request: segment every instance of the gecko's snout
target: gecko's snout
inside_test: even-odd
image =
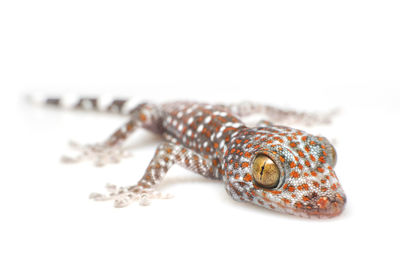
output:
[[[341,214],[344,209],[346,201],[346,197],[344,194],[336,193],[334,197],[320,196],[322,197],[317,198],[313,206],[308,208],[307,214],[321,218],[327,218],[334,217],[340,214]]]

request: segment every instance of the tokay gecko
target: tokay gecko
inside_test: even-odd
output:
[[[114,200],[115,207],[124,207],[135,201],[145,204],[152,198],[168,198],[169,196],[156,191],[156,187],[163,180],[171,166],[177,164],[205,177],[223,181],[226,191],[237,201],[249,202],[272,210],[304,217],[314,217],[323,218],[337,216],[342,212],[346,201],[344,192],[334,171],[337,156],[334,146],[324,137],[312,135],[300,130],[274,124],[288,118],[293,118],[304,123],[324,123],[330,118],[313,114],[290,111],[255,103],[244,103],[228,105],[187,102],[174,102],[162,104],[143,103],[138,105],[133,105],[130,99],[113,99],[82,97],[68,102],[61,98],[31,98],[34,102],[54,106],[85,110],[94,110],[121,114],[127,116],[127,122],[102,143],[91,145],[80,145],[72,143],[73,147],[81,152],[77,158],[64,157],[64,161],[75,162],[85,159],[93,160],[97,166],[118,161],[127,154],[122,145],[125,141],[137,128],[143,128],[163,137],[163,141],[158,147],[142,178],[134,185],[126,187],[107,185],[108,195],[93,193],[90,197],[95,200]],[[254,127],[246,126],[242,118],[256,113],[268,115],[272,122],[263,120]]]

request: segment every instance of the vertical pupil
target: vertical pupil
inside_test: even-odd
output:
[[[266,161],[264,161],[264,163],[261,169],[260,176],[262,177],[265,167],[266,163]]]

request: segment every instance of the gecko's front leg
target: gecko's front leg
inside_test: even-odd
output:
[[[111,163],[117,163],[122,159],[130,156],[130,154],[123,146],[125,140],[138,128],[146,128],[157,133],[160,132],[160,117],[158,109],[156,106],[145,103],[137,106],[130,113],[130,118],[123,126],[118,129],[104,142],[94,144],[82,145],[75,142],[70,142],[70,145],[73,149],[78,151],[79,155],[75,157],[65,156],[62,157],[62,161],[66,163],[74,163],[86,160],[93,161],[96,166],[102,166]]]
[[[144,205],[148,204],[150,199],[157,199],[170,198],[170,195],[163,194],[155,190],[157,186],[163,179],[169,170],[174,164],[178,164],[199,174],[208,177],[212,177],[212,164],[210,160],[203,157],[203,156],[196,152],[184,147],[184,146],[172,143],[164,143],[159,145],[154,156],[153,157],[142,178],[136,185],[125,187],[117,187],[113,185],[107,185],[108,195],[96,193],[91,194],[89,198],[99,201],[110,200],[114,200],[114,207],[124,207],[135,201],[139,201],[140,204]]]

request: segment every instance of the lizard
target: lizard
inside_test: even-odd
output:
[[[265,208],[283,213],[312,218],[329,218],[342,214],[346,201],[346,196],[334,170],[337,159],[336,149],[325,137],[313,135],[301,130],[277,124],[268,120],[261,121],[254,127],[247,126],[242,120],[246,116],[259,113],[267,114],[275,121],[281,121],[291,117],[306,123],[326,122],[328,117],[286,110],[263,104],[249,102],[227,105],[181,101],[158,104],[146,102],[138,104],[128,98],[80,97],[70,101],[58,97],[34,98],[34,102],[56,107],[65,107],[81,110],[93,110],[120,114],[127,117],[127,121],[103,142],[90,145],[72,145],[82,153],[76,158],[63,158],[68,162],[76,162],[86,159],[94,160],[96,165],[100,166],[120,159],[125,156],[123,145],[127,138],[140,127],[162,136],[163,141],[157,148],[142,178],[132,186],[118,187],[114,185],[107,185],[108,194],[91,193],[90,198],[98,201],[113,200],[115,207],[124,207],[138,200],[142,204],[148,204],[148,199],[167,198],[171,196],[156,191],[157,185],[161,183],[170,168],[175,164],[179,165],[205,177],[222,181],[228,194],[235,200],[254,204]]]

